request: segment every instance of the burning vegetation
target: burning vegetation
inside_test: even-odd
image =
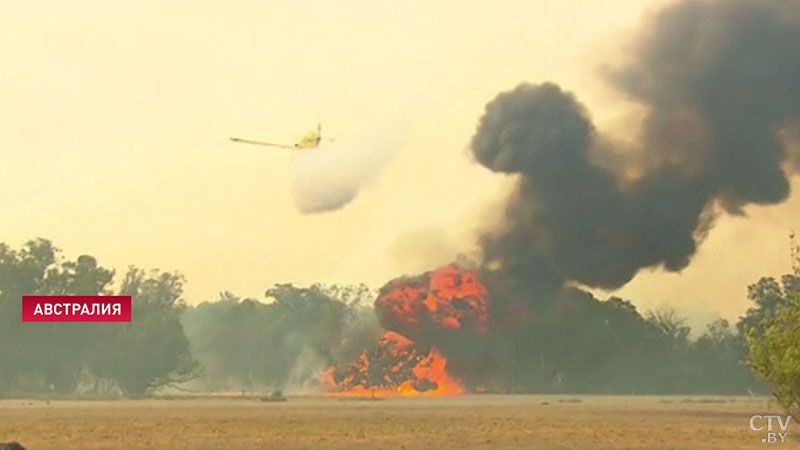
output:
[[[440,269],[414,277],[404,277],[392,280],[380,289],[375,307],[381,324],[388,330],[371,349],[362,351],[356,359],[343,365],[330,368],[325,372],[324,383],[331,392],[346,395],[445,395],[462,393],[465,389],[461,380],[448,373],[448,362],[440,346],[445,345],[447,336],[460,334],[485,335],[488,327],[488,307],[486,290],[475,273],[462,270],[452,264]]]
[[[573,93],[552,82],[522,84],[493,98],[486,106],[469,146],[474,160],[492,172],[515,175],[515,186],[493,226],[484,228],[479,239],[482,258],[475,273],[451,266],[419,276],[394,279],[382,288],[375,305],[380,324],[389,332],[373,350],[364,352],[355,362],[330,370],[330,388],[340,391],[383,389],[398,393],[411,386],[413,394],[443,383],[418,367],[428,359],[431,367],[440,365],[469,392],[485,385],[490,390],[583,390],[596,385],[615,392],[653,389],[644,381],[658,376],[653,368],[671,365],[652,350],[685,334],[677,322],[657,317],[643,318],[630,303],[619,299],[600,301],[579,286],[614,289],[626,284],[645,268],[679,271],[688,266],[719,214],[744,214],[746,206],[779,204],[788,197],[798,148],[789,131],[799,129],[800,56],[794,43],[800,40],[800,12],[795,3],[763,0],[686,1],[671,4],[650,16],[647,24],[626,49],[624,61],[603,67],[607,84],[639,107],[638,126],[627,144],[597,128],[589,110]],[[671,390],[673,381],[666,376],[660,390]],[[635,360],[641,373],[629,368]]]
[[[602,302],[581,287],[619,289],[646,268],[677,272],[687,267],[720,214],[744,215],[750,206],[781,204],[788,196],[800,156],[800,51],[800,9],[797,2],[766,0],[684,0],[653,13],[622,54],[625,61],[604,67],[605,79],[614,90],[637,106],[625,142],[599,128],[578,96],[554,82],[524,83],[488,101],[470,142],[471,157],[487,170],[514,178],[513,190],[494,219],[479,230],[480,259],[470,271],[453,264],[421,275],[390,280],[374,297],[368,288],[277,285],[266,292],[269,303],[222,294],[220,300],[187,308],[182,299],[182,276],[130,270],[119,293],[132,296],[142,315],[128,328],[110,328],[20,327],[17,299],[24,294],[83,295],[109,292],[114,273],[87,256],[63,262],[48,240],[29,241],[20,252],[0,243],[0,311],[0,340],[18,343],[0,347],[0,395],[33,392],[74,392],[87,374],[97,392],[111,389],[134,397],[195,375],[198,361],[206,369],[205,390],[243,388],[318,389],[319,373],[328,392],[338,395],[442,395],[466,392],[613,393],[746,393],[758,387],[742,365],[742,329],[760,323],[777,299],[800,286],[796,274],[779,282],[767,278],[750,287],[749,296],[757,305],[734,328],[724,319],[712,324],[704,336],[691,342],[687,325],[673,314],[640,314],[631,302],[613,297]],[[354,196],[361,182],[339,189],[309,192],[307,213],[339,208]],[[363,305],[374,299],[374,310]],[[132,350],[147,346],[147,353]]]

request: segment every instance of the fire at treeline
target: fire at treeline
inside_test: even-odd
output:
[[[277,389],[299,394],[355,395],[449,395],[467,393],[696,393],[745,394],[764,390],[741,362],[746,352],[740,329],[757,322],[784,287],[774,280],[764,278],[749,289],[755,306],[734,327],[720,319],[694,340],[682,318],[667,310],[641,315],[629,301],[613,297],[602,301],[576,288],[564,288],[545,304],[501,300],[480,278],[481,269],[449,265],[424,274],[391,280],[376,292],[363,285],[298,287],[284,283],[268,289],[263,300],[243,299],[226,292],[218,300],[187,306],[181,290],[185,281],[181,274],[131,268],[114,284],[115,272],[100,266],[91,255],[66,261],[48,240],[37,239],[16,250],[0,244],[0,388],[0,395],[131,396],[185,392],[262,393]],[[21,323],[18,316],[22,292],[43,295],[90,295],[115,293],[133,296],[132,323]],[[788,276],[785,289],[796,288],[800,279]]]
[[[0,394],[45,392],[148,394],[169,386],[208,391],[282,389],[338,395],[436,395],[485,392],[702,393],[739,394],[762,390],[744,365],[744,328],[756,326],[779,297],[800,287],[797,276],[755,281],[747,293],[754,305],[735,325],[719,319],[693,339],[683,319],[667,311],[639,313],[630,301],[619,298],[598,299],[580,286],[614,289],[623,286],[645,267],[674,272],[686,267],[720,215],[744,213],[746,206],[779,204],[788,197],[800,146],[800,11],[796,2],[765,0],[714,0],[676,2],[651,15],[620,53],[623,57],[602,67],[602,81],[637,106],[629,139],[619,140],[597,128],[579,97],[554,82],[523,83],[490,99],[479,118],[470,143],[471,157],[488,170],[513,177],[516,183],[491,225],[480,226],[477,261],[398,276],[374,292],[364,286],[274,285],[262,299],[241,299],[227,292],[215,301],[186,306],[181,275],[133,268],[120,277],[88,255],[63,261],[48,240],[35,240],[20,247],[0,246]],[[20,324],[18,311],[20,295],[88,295],[108,292],[116,275],[116,293],[133,296],[132,324]]]

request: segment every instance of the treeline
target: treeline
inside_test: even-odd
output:
[[[267,291],[269,303],[222,294],[219,301],[188,307],[183,296],[184,277],[177,273],[148,271],[132,267],[123,275],[116,290],[112,289],[116,272],[99,266],[95,258],[83,254],[74,261],[64,260],[50,241],[39,239],[26,243],[19,251],[0,243],[0,396],[37,395],[142,396],[169,386],[216,390],[249,389],[308,383],[336,358],[352,357],[357,353],[355,342],[373,338],[380,332],[366,301],[372,295],[365,286],[295,288],[289,284],[278,285]],[[130,295],[132,299],[132,323],[21,323],[21,295],[96,295],[100,294]]]
[[[694,338],[685,318],[668,309],[647,312],[643,315],[628,301],[614,297],[600,302],[588,293],[576,289],[564,293],[551,309],[533,318],[529,326],[507,331],[501,339],[511,342],[526,342],[526,348],[522,349],[498,345],[491,346],[495,354],[498,349],[507,353],[496,357],[510,366],[496,382],[499,390],[504,385],[520,392],[626,394],[688,394],[743,395],[766,392],[744,364],[747,354],[745,342],[740,331],[741,322],[734,325],[723,319],[713,320],[699,337]]]
[[[21,295],[88,295],[113,294],[111,287],[115,272],[98,265],[95,258],[83,254],[74,261],[61,261],[57,250],[50,241],[39,239],[26,243],[18,252],[0,243],[0,363],[0,395],[99,393],[117,392],[129,396],[142,395],[167,384],[184,382],[196,376],[199,366],[190,353],[190,344],[179,321],[185,308],[182,297],[183,277],[179,274],[155,271],[147,272],[131,266],[122,278],[116,294],[133,296],[132,314],[137,320],[131,323],[21,323]]]
[[[267,303],[252,299],[241,299],[226,291],[216,302],[205,302],[185,310],[182,321],[187,335],[192,343],[193,353],[204,369],[203,375],[188,386],[205,391],[230,391],[235,390],[267,392],[272,389],[290,389],[294,391],[319,392],[319,378],[325,368],[338,361],[349,360],[357,356],[365,343],[374,341],[382,333],[370,305],[374,294],[365,286],[329,286],[313,285],[307,288],[298,288],[288,284],[279,284],[266,291]]]
[[[311,286],[303,289],[283,283],[266,290],[264,301],[240,298],[226,292],[218,300],[188,307],[183,295],[184,278],[179,274],[131,267],[114,283],[117,274],[86,255],[66,261],[50,241],[39,239],[25,243],[18,251],[0,243],[0,396],[58,395],[139,396],[151,394],[170,386],[197,391],[266,391],[271,389],[318,390],[317,378],[325,367],[353,359],[382,333],[371,306],[375,294],[364,286]],[[717,319],[698,339],[692,339],[684,319],[669,310],[640,314],[630,302],[615,298],[601,302],[588,295],[577,295],[546,315],[512,333],[523,333],[512,341],[526,343],[525,348],[510,349],[503,341],[489,339],[489,360],[504,372],[497,376],[486,370],[482,384],[490,390],[528,392],[573,392],[679,394],[745,394],[763,389],[743,364],[746,354],[744,327],[758,324],[786,290],[800,285],[796,277],[789,276],[779,281],[767,277],[749,288],[753,306],[736,325]],[[21,323],[21,295],[95,295],[100,294],[132,295],[134,320],[129,323]],[[529,357],[515,359],[514,352],[525,352]]]

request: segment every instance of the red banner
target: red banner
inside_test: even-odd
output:
[[[22,322],[131,322],[131,296],[22,296]]]

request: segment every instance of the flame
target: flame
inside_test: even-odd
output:
[[[391,281],[382,288],[375,304],[381,322],[388,330],[372,348],[363,351],[353,360],[343,365],[328,368],[323,374],[322,382],[331,395],[362,396],[431,396],[462,394],[466,391],[461,380],[447,371],[447,360],[435,343],[428,343],[442,332],[485,334],[489,325],[487,295],[476,274],[461,270],[453,264],[435,271],[426,273],[417,277],[403,277]]]
[[[448,374],[446,370],[447,363],[446,359],[442,356],[436,348],[431,348],[430,352],[427,357],[420,361],[418,365],[414,367],[413,372],[417,380],[427,380],[436,386],[431,389],[422,391],[422,395],[428,395],[432,396],[441,395],[452,395],[464,393],[464,387],[460,380]],[[408,380],[401,387],[406,393]],[[417,387],[410,386],[415,391],[411,395],[420,392]]]
[[[361,396],[431,396],[460,394],[464,392],[464,388],[460,380],[448,374],[446,370],[447,361],[436,348],[431,348],[427,355],[421,355],[410,340],[397,333],[389,331],[384,334],[371,351],[364,350],[352,361],[341,367],[330,367],[323,374],[323,383],[332,395]]]
[[[485,334],[488,326],[488,312],[485,289],[480,283],[476,275],[471,272],[461,272],[455,266],[450,265],[434,273],[431,277],[429,285],[429,294],[423,302],[431,318],[437,323],[449,329],[461,329],[467,324],[471,324],[479,334]]]
[[[397,331],[412,338],[417,339],[442,330],[460,330],[482,334],[486,333],[488,326],[488,308],[486,291],[474,273],[460,270],[453,264],[438,270],[411,278],[403,277],[391,281],[381,289],[379,298],[374,302],[382,324],[388,329]]]

